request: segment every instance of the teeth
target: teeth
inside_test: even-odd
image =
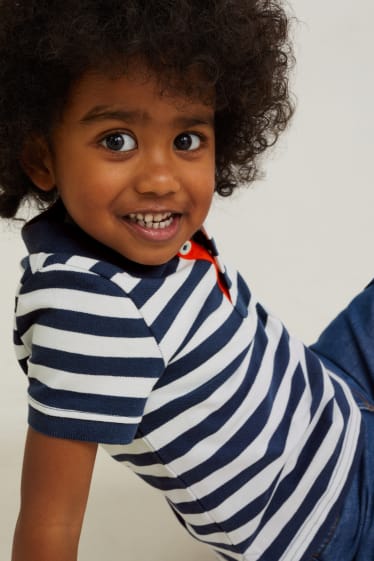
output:
[[[154,214],[150,213],[142,214],[144,213],[131,213],[128,215],[131,221],[135,222],[144,227],[151,229],[163,229],[171,225],[173,218],[172,214],[169,211],[164,213],[158,213]]]

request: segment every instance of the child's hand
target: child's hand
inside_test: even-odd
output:
[[[30,428],[27,436],[23,469],[21,495],[21,508],[15,534],[12,561],[75,561],[77,556],[78,543],[89,490],[92,473],[96,455],[97,445],[92,443],[54,438],[40,434]]]

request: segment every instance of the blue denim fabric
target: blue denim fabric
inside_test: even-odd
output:
[[[327,545],[310,561],[374,561],[374,283],[372,282],[326,329],[312,348],[326,365],[347,382],[362,412],[364,439],[364,448],[360,463],[345,501],[342,511],[330,536],[327,537]]]

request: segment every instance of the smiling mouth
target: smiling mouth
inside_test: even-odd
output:
[[[170,212],[166,212],[162,213],[131,213],[125,217],[129,220],[129,221],[142,227],[148,229],[152,230],[160,229],[164,229],[170,226],[173,222],[176,215]]]

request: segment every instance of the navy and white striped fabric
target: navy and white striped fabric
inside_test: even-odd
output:
[[[160,267],[141,267],[131,264],[90,239],[75,226],[58,220],[62,210],[54,208],[25,227],[24,235],[30,254],[17,298],[15,340],[18,358],[29,379],[30,425],[47,435],[100,442],[114,458],[128,466],[147,482],[162,491],[177,516],[193,536],[211,545],[220,559],[253,561],[306,561],[332,525],[358,454],[361,416],[347,388],[337,376],[326,371],[316,356],[288,334],[283,325],[256,302],[239,274],[229,270],[231,303],[217,285],[217,268],[206,260],[191,260],[178,257]]]

